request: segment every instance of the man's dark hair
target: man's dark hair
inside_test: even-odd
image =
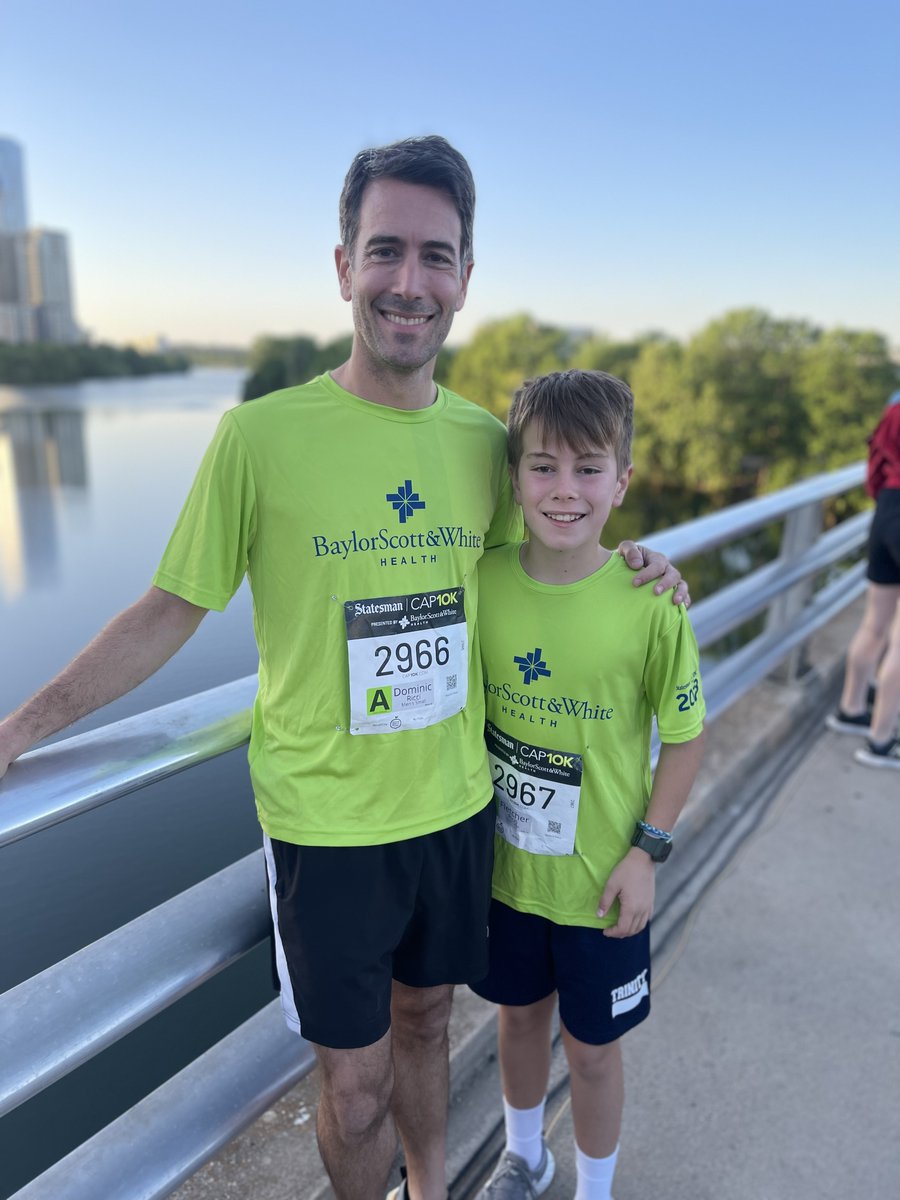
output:
[[[363,194],[367,185],[377,179],[386,178],[433,188],[449,196],[457,209],[461,223],[460,268],[472,262],[475,186],[471,171],[464,157],[441,136],[429,135],[405,139],[389,145],[363,150],[355,156],[347,173],[340,198],[340,236],[345,251],[352,256],[358,232]]]

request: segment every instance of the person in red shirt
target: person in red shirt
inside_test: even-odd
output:
[[[834,732],[868,734],[867,745],[856,750],[854,759],[867,766],[900,770],[900,737],[896,734],[900,709],[900,390],[892,394],[880,423],[870,438],[866,489],[877,502],[869,539],[867,578],[869,582],[863,619],[849,646],[844,684],[839,709],[825,720]],[[874,707],[869,714],[866,701],[867,688],[877,669]]]

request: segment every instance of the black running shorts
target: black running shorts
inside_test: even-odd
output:
[[[333,1048],[353,1048],[375,1044],[389,1029],[392,979],[415,988],[469,982],[482,977],[487,969],[487,926],[493,856],[494,799],[479,814],[445,830],[394,843],[354,847],[301,846],[266,838],[265,844],[276,961],[284,1013],[289,1025],[312,1043]]]
[[[900,488],[885,488],[879,493],[870,532],[867,577],[872,582],[884,585],[900,585]]]
[[[486,999],[507,1006],[527,1006],[558,992],[560,1019],[574,1038],[589,1045],[604,1045],[616,1040],[650,1015],[650,924],[636,935],[624,938],[607,938],[601,928],[557,924],[542,916],[519,911],[494,899],[490,912],[490,968],[486,977],[472,985],[475,992]]]

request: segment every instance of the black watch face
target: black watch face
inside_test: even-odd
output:
[[[659,863],[666,861],[672,849],[672,842],[650,835],[641,830],[634,838],[632,844],[646,851],[653,861]]]
[[[668,858],[672,848],[672,842],[660,839],[652,839],[656,844],[653,851],[651,851],[652,856],[656,862],[664,862]]]

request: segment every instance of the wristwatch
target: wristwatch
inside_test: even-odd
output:
[[[645,851],[655,863],[665,862],[672,849],[672,836],[638,821],[630,844]]]

